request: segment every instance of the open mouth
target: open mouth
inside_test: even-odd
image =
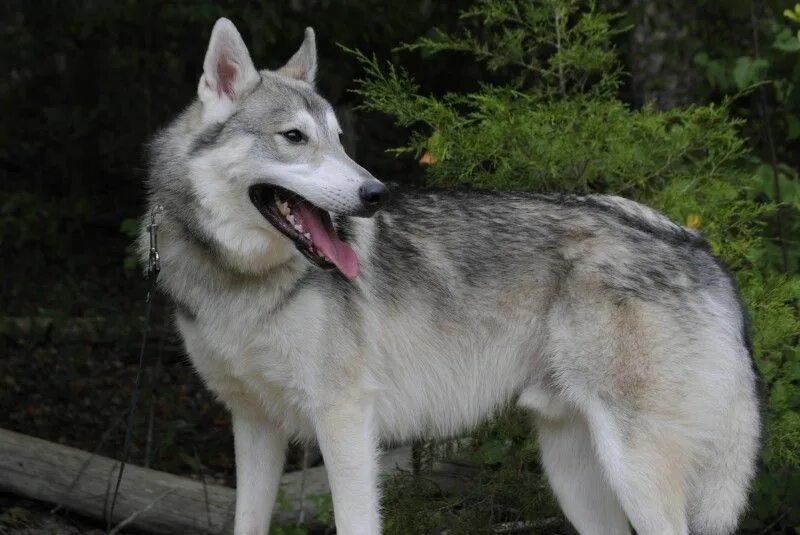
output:
[[[314,264],[325,269],[336,268],[349,279],[354,279],[360,272],[358,260],[352,248],[338,236],[334,228],[330,214],[326,211],[314,205],[297,194],[277,186],[265,184],[258,184],[250,187],[249,192],[250,199],[262,215],[276,228],[291,240],[300,252]]]

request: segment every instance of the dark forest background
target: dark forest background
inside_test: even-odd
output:
[[[429,98],[477,91],[477,80],[510,85],[513,76],[488,64],[466,48],[441,55],[427,46],[398,51],[398,45],[462,30],[460,15],[474,1],[396,0],[294,0],[282,2],[190,1],[0,1],[0,255],[0,427],[112,456],[120,455],[127,404],[134,380],[144,307],[144,283],[130,247],[142,212],[146,141],[194,98],[210,30],[217,17],[227,16],[238,26],[258,67],[277,68],[299,47],[305,26],[316,28],[319,58],[318,88],[337,108],[349,152],[375,176],[398,187],[470,183],[471,176],[449,181],[418,160],[426,154],[444,161],[438,132],[447,140],[447,126],[427,123],[424,135],[388,101],[376,100],[375,66],[393,64],[413,74],[418,89]],[[765,362],[766,400],[778,439],[770,443],[745,529],[753,533],[789,533],[800,528],[798,463],[800,459],[800,356],[797,349],[797,315],[788,319],[784,310],[796,310],[800,192],[800,7],[789,1],[602,0],[595,3],[597,13],[615,13],[601,45],[617,54],[612,98],[627,110],[658,114],[711,106],[723,110],[732,134],[743,143],[734,165],[749,184],[741,190],[749,202],[773,208],[758,214],[759,256],[747,258],[787,284],[760,285],[779,293],[763,297],[781,303],[779,356]],[[233,485],[233,456],[228,415],[197,382],[172,328],[170,305],[157,296],[133,456],[134,463]],[[43,508],[11,495],[0,495],[0,531],[36,524]],[[396,481],[386,494],[393,507],[416,509],[429,492],[408,481]],[[475,443],[481,462],[503,474],[508,467],[495,458],[496,429],[481,429]],[[576,17],[588,3],[533,1],[544,9],[561,5]],[[516,414],[500,422],[500,430],[521,436]],[[528,189],[577,189],[568,184],[530,182]],[[702,227],[701,217],[690,211],[681,223]],[[406,145],[411,135],[411,150],[399,155],[386,149]],[[469,27],[490,42],[491,27]],[[300,453],[292,451],[287,469],[297,469]],[[540,510],[556,515],[551,502],[543,501]],[[67,518],[66,522],[86,528],[83,519]],[[501,8],[525,2],[495,2]],[[558,523],[553,532],[569,529]]]

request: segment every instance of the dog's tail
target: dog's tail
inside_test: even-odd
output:
[[[723,407],[709,436],[709,446],[699,460],[690,498],[689,509],[690,532],[705,535],[717,535],[733,533],[746,506],[750,483],[754,475],[760,439],[760,417],[755,385],[755,376],[749,363],[749,350],[742,348],[746,354],[737,357],[748,361],[748,373],[741,373],[741,378],[735,386],[738,391],[731,392]]]

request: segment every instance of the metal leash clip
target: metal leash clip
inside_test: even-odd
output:
[[[158,204],[152,210],[150,216],[150,223],[147,228],[149,234],[150,246],[149,251],[148,266],[146,275],[147,279],[154,283],[160,272],[160,260],[158,248],[157,233],[157,229],[158,225],[157,220],[157,216],[163,209],[162,205]]]

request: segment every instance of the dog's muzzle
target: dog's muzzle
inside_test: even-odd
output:
[[[385,204],[389,197],[389,192],[384,184],[376,180],[364,183],[360,187],[358,192],[363,208],[355,215],[361,217],[370,217]]]

